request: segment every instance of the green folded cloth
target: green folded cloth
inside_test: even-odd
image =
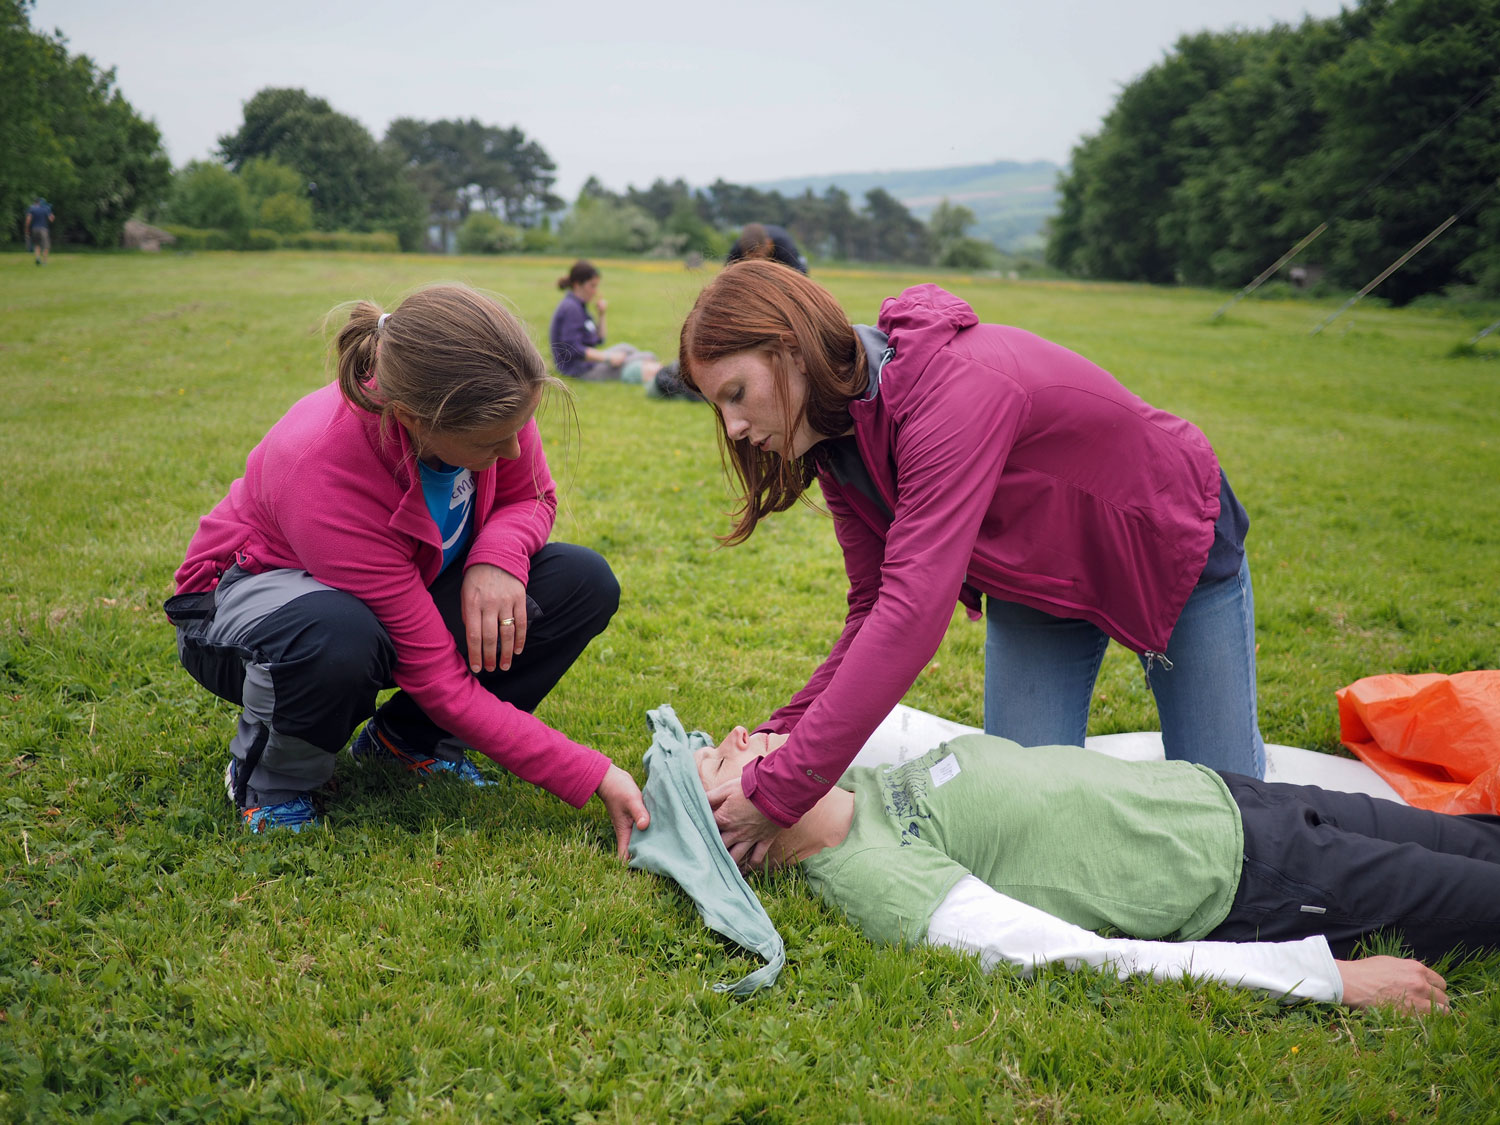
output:
[[[741,874],[722,841],[692,756],[698,748],[715,745],[708,735],[700,731],[686,733],[671,706],[664,705],[647,713],[653,741],[644,758],[648,776],[642,795],[651,819],[648,829],[633,831],[629,847],[629,866],[667,876],[677,882],[692,899],[706,926],[761,956],[769,963],[733,983],[718,982],[713,988],[742,996],[774,983],[785,962],[785,947],[771,920]]]

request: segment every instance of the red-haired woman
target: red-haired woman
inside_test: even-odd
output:
[[[1026,745],[1082,744],[1099,665],[1111,637],[1138,653],[1158,705],[1167,755],[1258,778],[1264,771],[1264,750],[1257,723],[1253,598],[1243,543],[1248,522],[1205,436],[1189,423],[1151,406],[1084,357],[1018,328],[981,323],[966,302],[930,284],[885,301],[876,326],[852,325],[832,294],[799,273],[771,262],[730,265],[703,291],[681,330],[683,380],[713,404],[743,500],[728,543],[747,539],[762,518],[796,503],[816,478],[834,520],[850,583],[845,629],[807,685],[763,725],[791,738],[712,796],[719,825],[735,859],[754,864],[764,856],[764,841],[816,803],[931,659],[943,638],[955,601],[987,614],[984,729]]]

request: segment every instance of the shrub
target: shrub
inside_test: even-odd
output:
[[[297,198],[305,197],[307,189],[306,178],[291,166],[269,157],[258,156],[247,159],[240,168],[239,175],[253,203],[258,206],[275,195],[287,194]]]
[[[996,264],[998,256],[992,246],[978,239],[967,237],[960,237],[949,242],[940,249],[938,264],[946,268],[970,270],[993,268]]]
[[[190,163],[174,177],[165,210],[167,218],[172,222],[199,229],[216,229],[240,236],[252,227],[252,211],[248,194],[242,181],[222,165],[196,161]]]
[[[278,249],[282,244],[282,237],[277,231],[268,229],[254,229],[249,231],[243,243],[241,248],[248,251],[262,251]]]
[[[480,254],[503,254],[521,250],[524,245],[524,238],[519,228],[507,224],[494,215],[486,211],[478,211],[468,215],[456,232],[458,249],[463,253]]]
[[[216,229],[206,229],[166,223],[163,228],[176,237],[175,250],[252,250],[261,251],[281,248],[310,250],[394,253],[400,250],[398,237],[392,232],[304,231],[286,235],[267,229],[254,229],[240,233]]]
[[[660,241],[660,231],[657,223],[646,211],[634,205],[581,194],[568,216],[559,224],[558,241],[560,248],[569,253],[606,256],[641,254]]]
[[[309,230],[285,236],[282,240],[282,247],[292,249],[325,250],[394,253],[401,251],[397,234],[388,231],[366,232],[336,231],[317,231]]]
[[[181,250],[230,250],[239,248],[240,239],[229,231],[211,228],[197,228],[180,224],[166,223],[161,226],[177,239],[172,249]]]
[[[522,230],[522,251],[528,253],[550,253],[556,249],[556,236],[550,229],[541,227],[535,228],[526,228]]]
[[[311,203],[307,199],[282,191],[265,198],[260,204],[257,217],[261,227],[284,234],[291,234],[310,229],[314,223]]]

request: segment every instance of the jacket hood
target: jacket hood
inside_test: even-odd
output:
[[[958,331],[978,325],[978,317],[968,303],[931,283],[909,288],[896,297],[887,298],[883,303],[878,321],[879,330],[886,333],[903,366],[909,370],[921,371],[933,356],[950,342]]]

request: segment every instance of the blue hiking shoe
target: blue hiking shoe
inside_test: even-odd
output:
[[[495,786],[495,781],[485,778],[473,763],[464,757],[451,761],[413,751],[380,726],[375,718],[371,718],[359,732],[351,745],[351,754],[360,762],[401,766],[410,773],[425,776],[447,773],[475,787]]]
[[[231,757],[225,772],[225,788],[230,801],[235,804],[247,830],[258,833],[276,829],[299,833],[303,829],[320,827],[322,823],[310,798],[306,795],[299,795],[291,801],[240,808],[236,801],[238,760]]]

